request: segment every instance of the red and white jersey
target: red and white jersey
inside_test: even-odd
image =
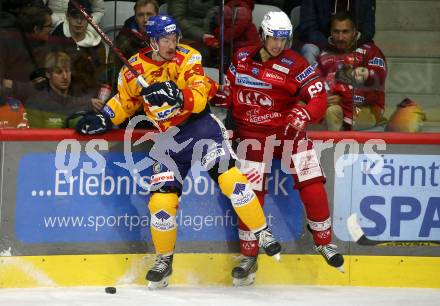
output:
[[[332,51],[326,51],[322,52],[318,59],[320,69],[329,86],[329,90],[331,94],[339,94],[344,100],[348,99],[348,109],[352,110],[352,100],[357,105],[374,105],[383,110],[385,101],[385,81],[387,74],[387,65],[385,57],[380,49],[373,43],[365,43],[350,53],[340,53]],[[369,71],[369,76],[363,86],[354,89],[350,86],[342,84],[338,84],[334,79],[334,74],[345,65],[350,65],[355,68],[358,67],[366,67]]]
[[[265,137],[285,129],[285,119],[290,110],[301,101],[307,104],[303,108],[307,111],[311,122],[320,121],[326,112],[326,95],[323,81],[316,70],[316,66],[310,66],[306,60],[296,52],[287,49],[275,58],[271,58],[264,62],[260,60],[259,47],[246,47],[238,50],[234,55],[227,76],[225,91],[228,95],[228,104],[232,106],[232,114],[238,128],[239,134],[245,137]]]

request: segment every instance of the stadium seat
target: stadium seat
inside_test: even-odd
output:
[[[255,5],[254,9],[252,13],[252,18],[253,22],[258,30],[259,30],[261,23],[265,14],[270,11],[281,11],[281,9],[275,6],[270,5],[256,4]]]
[[[134,15],[134,2],[126,1],[105,1],[104,4],[105,12],[103,17],[101,20],[100,25],[103,31],[108,35],[115,36],[122,27],[126,19]],[[116,20],[115,17],[115,2],[116,4]],[[109,38],[114,38],[113,36]]]
[[[163,3],[163,4],[159,6],[159,15],[167,14],[167,9],[168,5],[167,3]]]

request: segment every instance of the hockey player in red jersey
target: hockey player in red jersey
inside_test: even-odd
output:
[[[329,41],[332,47],[322,52],[318,58],[319,66],[327,84],[328,98],[328,106],[325,117],[329,130],[349,130],[354,129],[358,130],[371,128],[386,121],[383,116],[385,99],[385,81],[387,74],[387,66],[385,57],[379,48],[372,41],[357,46],[358,33],[353,19],[347,12],[341,12],[331,17],[331,35]]]
[[[311,232],[318,252],[323,256],[329,265],[343,270],[343,256],[336,251],[336,246],[332,244],[331,221],[326,191],[323,184],[325,180],[318,158],[313,148],[312,142],[306,138],[305,128],[307,124],[321,120],[325,113],[327,100],[323,80],[317,72],[315,66],[310,66],[304,58],[297,53],[287,48],[292,36],[292,26],[287,15],[282,12],[268,12],[263,18],[260,34],[264,47],[249,47],[238,50],[235,54],[227,74],[224,87],[213,101],[217,106],[221,105],[230,108],[236,127],[235,135],[240,141],[237,151],[244,164],[259,170],[262,180],[252,185],[261,203],[264,203],[264,197],[267,192],[264,190],[266,173],[272,157],[281,158],[283,165],[287,166],[294,179],[296,189],[298,189],[307,215],[308,228]],[[254,236],[240,220],[239,225],[240,251],[243,256],[239,265],[232,270],[233,282],[236,286],[253,284],[257,267],[258,245]],[[239,149],[245,142],[257,144],[244,150]],[[279,143],[273,141],[275,136]]]

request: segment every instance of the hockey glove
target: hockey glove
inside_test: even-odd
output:
[[[173,81],[167,81],[165,82],[155,83],[146,88],[141,89],[141,94],[146,102],[152,106],[161,107],[166,103],[170,106],[174,106],[176,105],[181,109],[183,105],[183,95],[181,91]]]
[[[293,129],[295,133],[300,132],[306,128],[306,124],[310,121],[310,117],[308,113],[304,108],[298,107],[293,107],[289,114],[287,116],[285,120],[286,127],[285,128],[284,135],[287,135],[289,132],[289,130]]]
[[[224,108],[230,108],[231,106],[231,99],[228,99],[229,94],[228,93],[224,91],[219,89],[216,93],[214,97],[209,101],[210,105],[217,107]]]
[[[81,118],[76,125],[76,131],[81,134],[86,135],[94,135],[104,133],[111,128],[111,123],[110,119],[101,114],[89,113]]]

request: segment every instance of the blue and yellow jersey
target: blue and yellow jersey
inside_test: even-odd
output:
[[[142,88],[138,83],[134,74],[124,66],[119,73],[118,82],[118,93],[107,102],[104,112],[109,116],[113,123],[117,125],[121,123],[126,119],[134,115],[143,106],[146,115],[151,121],[155,121],[163,132],[170,127],[178,125],[188,118],[193,113],[199,113],[205,109],[207,103],[215,94],[217,90],[217,84],[205,75],[203,69],[201,62],[201,54],[196,50],[186,45],[178,44],[175,57],[171,61],[157,62],[146,55],[153,50],[150,48],[145,48],[135,55],[131,57],[129,61],[135,70],[144,77],[148,84],[152,84],[157,82],[174,81],[179,89],[183,91],[184,101],[183,110],[179,111],[171,117],[169,116],[170,112],[174,112],[176,108],[165,104],[160,107],[152,107],[146,103],[140,93]]]

